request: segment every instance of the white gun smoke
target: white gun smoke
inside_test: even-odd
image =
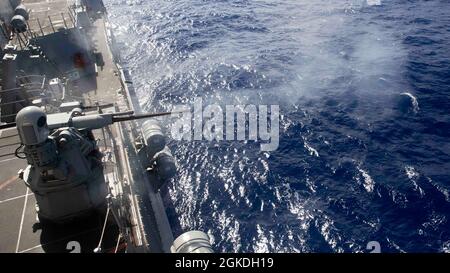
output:
[[[11,4],[9,0],[0,0],[0,20],[6,23],[7,21],[8,23],[12,16],[14,11]]]

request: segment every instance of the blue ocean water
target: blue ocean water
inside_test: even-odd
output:
[[[171,222],[179,222],[181,230],[202,229],[212,236],[215,250],[227,252],[365,252],[368,241],[379,241],[382,252],[450,252],[450,15],[450,2],[446,0],[252,0],[104,0],[124,63],[130,70],[142,104],[148,111],[167,110],[173,105],[192,102],[195,97],[202,97],[205,104],[280,104],[280,147],[274,152],[261,152],[259,143],[247,142],[170,141],[170,146],[179,165],[179,175],[170,183],[168,193],[176,211],[171,216]]]

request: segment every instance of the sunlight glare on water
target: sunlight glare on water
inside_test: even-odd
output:
[[[148,110],[168,110],[175,104],[190,103],[197,97],[202,97],[205,104],[279,104],[281,112],[279,149],[272,152],[260,152],[258,142],[170,142],[179,166],[179,173],[169,186],[169,197],[174,203],[176,214],[171,221],[179,222],[182,229],[199,229],[207,231],[214,239],[216,251],[237,252],[364,252],[369,241],[378,241],[385,252],[412,251],[448,251],[450,224],[449,186],[450,148],[448,141],[450,129],[449,102],[449,68],[450,20],[444,11],[450,9],[450,3],[436,0],[428,1],[327,0],[313,1],[287,0],[230,0],[212,1],[190,0],[171,1],[129,0],[106,0],[106,5],[123,60],[131,72],[143,106]]]

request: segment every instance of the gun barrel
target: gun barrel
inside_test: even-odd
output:
[[[162,112],[160,113],[154,113],[138,114],[127,116],[113,116],[112,121],[114,122],[118,122],[125,121],[142,119],[147,118],[151,118],[170,115],[177,113],[182,113],[180,112]]]
[[[158,113],[132,114],[132,111],[126,111],[128,112],[123,112],[107,114],[92,115],[80,116],[73,117],[69,125],[79,129],[87,128],[94,129],[98,129],[109,125],[115,122],[119,122],[126,121],[150,118],[165,116],[185,112],[185,111],[164,112]],[[17,126],[15,122],[11,123],[5,124],[0,124],[0,129],[5,129]]]
[[[99,129],[103,127],[107,126],[113,123],[113,119],[112,121],[113,115],[111,114],[101,114],[99,115],[90,115],[73,117],[71,121],[71,126],[78,129],[82,129],[86,128],[93,129]]]
[[[180,112],[171,112],[153,113],[137,114],[133,115],[132,112],[120,112],[116,113],[113,113],[94,115],[81,116],[72,118],[71,125],[76,128],[82,129],[83,128],[98,129],[109,125],[116,122],[135,120],[147,118],[151,118],[170,115],[176,113],[182,113]]]

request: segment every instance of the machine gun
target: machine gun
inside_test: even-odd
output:
[[[165,212],[160,196],[157,192],[168,178],[172,177],[176,172],[176,166],[173,158],[165,143],[164,137],[157,123],[149,118],[165,116],[181,112],[146,113],[136,115],[132,111],[112,113],[85,114],[80,106],[71,108],[67,105],[61,113],[46,114],[41,108],[34,106],[28,106],[19,111],[16,117],[16,125],[28,166],[18,175],[35,195],[37,212],[40,222],[65,223],[71,222],[95,211],[106,211],[106,219],[110,210],[116,222],[124,237],[131,246],[134,238],[127,233],[135,228],[131,225],[129,207],[132,203],[126,197],[130,192],[111,190],[112,186],[117,187],[116,180],[109,181],[110,174],[105,174],[104,157],[97,147],[97,142],[91,130],[107,127],[116,122],[144,119],[149,119],[140,125],[139,144],[134,146],[143,168],[147,173],[147,196],[152,199],[156,209],[154,216],[160,215],[157,221],[161,224],[168,225],[161,214]],[[208,235],[200,231],[189,231],[182,234],[175,240],[170,248],[171,252],[181,253],[190,252],[206,253],[213,252]],[[167,233],[164,240],[170,240],[171,234]],[[120,172],[112,176],[122,179]],[[108,139],[115,136],[110,131]],[[128,169],[130,169],[129,162],[125,162]],[[124,182],[125,189],[130,184]],[[117,160],[117,165],[122,165]],[[166,232],[171,232],[169,227]],[[131,175],[128,179],[134,179]],[[140,242],[135,246],[141,246]],[[78,104],[72,103],[73,107]],[[157,191],[152,193],[148,190]],[[124,226],[128,231],[123,230]]]
[[[38,207],[38,214],[40,218],[47,219],[53,222],[63,222],[77,217],[104,205],[108,191],[103,172],[102,155],[99,151],[92,130],[106,127],[116,122],[152,118],[170,115],[175,112],[135,114],[131,111],[127,112],[94,114],[88,115],[84,114],[81,108],[74,108],[68,112],[46,114],[41,108],[34,106],[28,106],[19,111],[16,117],[16,125],[26,159],[29,165],[20,175],[27,185],[35,194]],[[162,153],[160,167],[163,178],[172,174],[176,168],[173,159],[162,151],[165,146],[165,141],[161,141],[161,136],[152,124],[145,124],[141,127],[153,129],[143,132],[145,145],[154,146],[159,146],[158,151]],[[162,185],[156,185],[157,189]]]
[[[117,122],[127,121],[158,117],[171,115],[180,112],[167,112],[155,113],[135,114],[131,111],[129,112],[109,113],[93,115],[79,116],[75,116],[66,124],[70,127],[73,127],[79,129],[99,129],[107,126]]]
[[[50,114],[49,116],[55,115],[60,119],[67,118],[66,122],[54,124],[49,124],[49,129],[53,129],[64,126],[73,127],[80,129],[98,129],[112,124],[116,122],[135,120],[165,116],[166,116],[183,112],[169,112],[153,113],[135,114],[131,111],[123,112],[99,114],[85,115],[81,115],[85,109],[86,111],[106,108],[114,106],[113,104],[103,104],[105,105],[78,106],[70,105],[68,109],[66,105],[63,109],[70,110],[65,113]],[[17,123],[13,122],[12,123],[0,124],[0,130],[16,127]],[[30,106],[35,109],[35,106]]]

